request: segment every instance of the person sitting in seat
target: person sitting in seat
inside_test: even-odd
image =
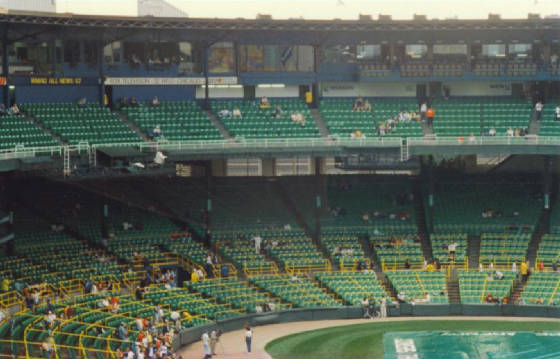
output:
[[[488,133],[490,137],[491,135],[492,137],[496,136],[496,131],[495,127],[493,127],[491,128],[490,129]]]
[[[242,117],[242,116],[241,112],[239,108],[235,107],[233,110],[232,114],[233,118],[237,118],[241,119]]]
[[[512,128],[513,127],[509,127],[506,132],[506,136],[508,137],[512,137],[514,136],[514,132]]]
[[[77,106],[80,108],[85,108],[87,105],[87,99],[84,97],[77,99]]]
[[[368,100],[365,100],[363,105],[362,107],[362,111],[371,111],[372,109],[372,107]]]
[[[139,106],[139,104],[136,98],[135,97],[131,97],[129,103],[130,106],[135,107]]]
[[[267,97],[265,96],[264,95],[261,99],[260,105],[258,106],[262,109],[265,109],[270,108],[270,103]]]
[[[283,117],[284,115],[282,110],[280,106],[278,104],[275,108],[274,113],[274,117],[278,119],[284,118]]]
[[[363,109],[364,103],[364,99],[360,96],[355,100],[353,108],[354,111],[362,111]]]
[[[230,110],[225,108],[224,108],[217,114],[222,118],[228,118],[232,117],[232,114]]]
[[[152,103],[151,103],[153,107],[158,107],[160,104],[159,100],[157,96],[156,96],[152,99]]]
[[[153,138],[157,138],[162,136],[162,133],[160,125],[156,125],[153,130],[152,132]]]

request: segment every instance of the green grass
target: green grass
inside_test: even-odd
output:
[[[311,358],[384,358],[382,341],[384,333],[400,331],[449,330],[466,331],[526,331],[549,330],[560,330],[560,322],[547,322],[531,321],[527,322],[495,321],[427,320],[420,321],[386,322],[375,322],[327,328],[289,335],[272,341],[266,345],[266,350],[274,359]]]

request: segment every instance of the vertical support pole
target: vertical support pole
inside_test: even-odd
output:
[[[3,23],[2,28],[2,34],[3,32],[2,39],[2,76],[6,78],[6,82],[3,86],[3,99],[2,99],[4,106],[8,107],[9,103],[9,83],[8,79],[9,75],[8,54],[8,25]]]
[[[99,102],[101,106],[104,106],[105,88],[105,82],[104,67],[103,44],[103,36],[102,33],[96,44],[97,48],[98,64],[98,72],[99,80],[98,78],[99,94]]]
[[[204,107],[207,111],[208,110],[210,109],[209,100],[209,78],[208,80],[209,74],[209,68],[208,64],[209,56],[209,49],[210,45],[207,43],[205,43],[203,53],[203,70],[205,82],[205,88]]]
[[[322,211],[323,205],[324,207],[325,189],[324,177],[321,173],[322,162],[322,158],[318,157],[314,159],[315,161],[315,174],[314,172],[315,181],[315,236],[318,241],[321,238],[322,234],[321,217]]]

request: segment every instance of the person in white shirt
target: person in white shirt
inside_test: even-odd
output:
[[[273,302],[269,302],[268,305],[268,307],[271,312],[275,311],[275,303]]]
[[[253,239],[254,241],[255,249],[255,253],[258,254],[259,254],[261,250],[262,238],[260,235],[256,235]]]
[[[495,263],[491,262],[489,264],[489,270],[493,271],[494,269],[494,264]]]
[[[129,348],[126,359],[134,359],[134,353],[131,348]]]
[[[512,265],[511,270],[513,273],[517,273],[517,267],[516,262],[513,262]]]
[[[253,334],[252,330],[249,325],[246,325],[245,330],[245,340],[248,354],[249,353],[251,352],[252,338]]]
[[[555,111],[555,116],[557,121],[560,121],[560,105],[557,105]]]
[[[448,245],[448,249],[449,255],[450,258],[454,258],[456,250],[457,244],[458,243],[454,242]]]
[[[541,101],[539,101],[535,104],[536,120],[539,121],[540,121],[542,113],[543,107],[543,105]]]
[[[241,112],[239,108],[234,108],[232,114],[233,118],[237,118],[241,119],[242,117],[242,116]]]
[[[203,344],[204,359],[208,359],[211,358],[212,352],[211,353],[210,342],[210,338],[208,334],[208,332],[204,332],[202,335],[201,339]]]
[[[495,273],[496,279],[498,280],[502,280],[504,279],[504,275],[503,272],[502,272],[498,270]]]
[[[406,295],[405,291],[402,291],[398,293],[397,299],[398,299],[400,303],[405,303],[406,301]]]
[[[380,317],[382,318],[386,318],[387,316],[387,300],[385,296],[384,295],[381,301],[380,310]]]
[[[476,138],[472,132],[469,137],[469,143],[474,144],[476,142]]]
[[[509,127],[507,131],[506,132],[506,136],[511,137],[515,136],[514,135],[514,132],[512,128],[513,127]]]
[[[233,115],[232,114],[228,109],[223,109],[219,112],[219,116],[222,118],[229,118]]]
[[[488,134],[490,135],[488,136],[496,136],[496,130],[493,126],[492,129],[491,127]]]
[[[483,272],[483,264],[481,263],[479,263],[479,272]]]
[[[143,324],[143,320],[141,318],[137,318],[136,321],[136,327],[138,331],[143,331],[145,329]]]

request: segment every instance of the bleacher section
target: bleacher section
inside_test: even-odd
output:
[[[27,147],[54,146],[59,143],[49,135],[44,133],[41,129],[28,120],[22,115],[5,115],[0,118],[0,149],[12,148],[18,145],[23,145]]]
[[[186,282],[187,287],[191,289],[213,298],[222,303],[229,303],[235,307],[243,309],[250,313],[254,313],[257,306],[263,307],[273,302],[275,311],[288,310],[290,306],[282,303],[279,299],[270,297],[267,293],[259,291],[254,287],[249,285],[245,282],[238,279],[230,278],[232,279],[218,279],[195,283]]]
[[[341,138],[349,138],[352,133],[359,131],[367,138],[378,137],[378,128],[381,124],[390,118],[397,117],[400,111],[418,111],[418,105],[415,99],[368,99],[373,109],[370,111],[353,111],[354,99],[335,99],[323,98],[320,105],[320,109],[321,115],[331,135],[335,135]],[[393,131],[384,135],[388,137],[423,137],[423,131],[420,122],[409,121],[411,122],[400,122],[394,127]]]
[[[285,234],[278,236],[270,235],[265,238],[271,242],[278,241],[278,245],[271,245],[267,250],[270,256],[284,267],[286,271],[291,272],[303,270],[305,271],[314,270],[331,270],[331,263],[323,257],[311,239],[302,233],[294,232],[289,235]]]
[[[491,262],[510,268],[512,263],[515,262],[518,266],[525,258],[529,242],[531,237],[531,233],[484,233],[481,235],[480,252],[480,262],[486,264]]]
[[[405,302],[420,303],[424,302],[428,303],[437,304],[448,303],[446,283],[445,275],[440,272],[434,272],[430,273],[426,272],[421,272],[402,271],[398,272],[388,272],[387,275],[389,280],[398,294],[405,294]],[[427,294],[429,294],[429,302],[428,299]]]
[[[178,101],[176,102],[161,102],[159,106],[155,107],[148,104],[142,104],[132,107],[130,106],[122,108],[123,113],[145,133],[151,133],[158,124],[161,130],[162,135],[156,139],[179,140],[213,140],[224,139],[216,127],[214,127],[206,113],[193,101]]]
[[[449,254],[449,244],[456,244],[455,251],[453,258],[453,262],[459,264],[467,263],[467,256],[466,252],[467,248],[467,233],[436,233],[430,235],[434,259],[438,259],[443,264],[452,262]]]
[[[370,241],[378,260],[384,269],[390,270],[403,269],[407,260],[411,267],[412,268],[421,268],[425,259],[422,254],[421,247],[419,240],[414,240],[415,236],[381,236],[370,236]]]
[[[306,278],[299,276],[281,275],[279,276],[261,276],[250,278],[250,282],[255,285],[286,301],[292,303],[294,307],[303,308],[326,307],[337,307],[342,305]]]
[[[387,297],[391,301],[390,296],[379,283],[373,273],[355,272],[344,272],[340,273],[317,273],[316,277],[319,282],[331,291],[335,293],[348,305],[361,306],[361,300],[365,297],[374,299],[376,301],[380,301],[383,297]]]
[[[462,304],[476,304],[485,303],[486,297],[490,294],[501,302],[504,297],[508,297],[511,293],[513,287],[516,274],[511,272],[504,272],[504,278],[501,280],[494,279],[494,276],[492,272],[459,272],[459,287]],[[493,280],[488,280],[490,276]]]
[[[319,132],[311,113],[305,104],[300,99],[270,99],[270,108],[260,108],[259,103],[255,101],[229,100],[216,100],[211,102],[211,109],[220,119],[226,128],[233,137],[256,138],[295,138],[320,137]],[[301,113],[305,118],[305,125],[292,122],[290,115],[297,112]],[[231,116],[222,116],[221,110],[229,110],[231,113],[236,108],[241,111],[242,118],[234,118]],[[280,106],[282,113],[281,118],[277,118],[275,112],[276,106]]]
[[[560,277],[559,273],[542,272],[538,272],[531,275],[519,299],[520,304],[534,305],[536,304],[549,305],[553,305],[555,306],[560,305],[560,293],[558,290],[560,286]]]
[[[329,256],[331,263],[338,264],[340,268],[346,268],[355,269],[359,262],[362,266],[362,268],[368,268],[368,260],[361,245],[358,241],[357,237],[352,235],[336,234],[331,235],[323,233],[321,237],[321,244],[325,249]]]
[[[116,115],[110,112],[108,108],[102,107],[97,104],[91,104],[84,108],[80,108],[76,105],[71,103],[34,103],[21,105],[22,110],[39,121],[48,129],[61,138],[65,142],[72,144],[76,144],[85,141],[91,144],[103,143],[134,142],[142,141],[143,140]]]
[[[515,232],[531,233],[540,214],[542,206],[539,191],[534,185],[528,183],[524,184],[493,183],[492,185],[485,183],[448,183],[438,182],[436,186],[434,197],[434,231],[441,234],[446,232],[479,234],[483,232]],[[490,212],[490,216],[483,218],[483,212]]]
[[[466,138],[472,134],[477,137],[482,136],[488,136],[489,130],[493,127],[496,131],[496,136],[504,137],[509,127],[513,130],[517,129],[528,128],[531,117],[532,109],[529,101],[507,98],[453,98],[448,100],[434,100],[432,106],[435,111],[435,116],[433,126],[435,134],[441,136],[456,136]]]
[[[549,267],[555,262],[560,263],[560,234],[545,234],[542,238],[538,248],[536,259],[537,263],[542,261],[545,266]]]

